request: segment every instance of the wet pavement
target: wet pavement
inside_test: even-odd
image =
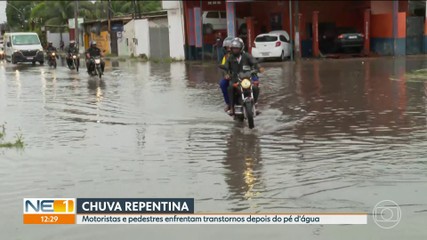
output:
[[[56,70],[43,66],[0,64],[0,123],[6,122],[7,139],[12,139],[16,133],[22,133],[26,145],[24,150],[0,149],[0,203],[2,215],[0,222],[0,239],[166,239],[280,239],[290,236],[296,239],[424,239],[427,233],[424,225],[427,218],[427,100],[427,80],[408,81],[405,72],[427,68],[427,57],[410,57],[405,58],[387,58],[328,60],[310,60],[299,63],[264,63],[266,71],[261,77],[260,115],[255,120],[256,129],[251,130],[241,123],[234,122],[223,111],[222,97],[218,88],[219,71],[211,64],[108,62],[103,82],[88,76],[83,70],[79,74],[60,65]],[[351,226],[331,225],[256,225],[227,225],[89,226],[85,225],[55,226],[22,225],[22,200],[26,197],[195,197],[198,212],[370,212],[377,202],[388,199],[397,202],[402,210],[402,219],[399,225],[390,230],[380,229],[369,216],[368,225]]]

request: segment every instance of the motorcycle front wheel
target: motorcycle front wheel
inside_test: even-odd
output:
[[[254,124],[254,112],[253,103],[250,101],[249,101],[244,104],[245,109],[246,117],[248,121],[249,128],[252,129],[255,127]]]
[[[99,79],[103,78],[102,77],[102,72],[100,68],[97,68],[97,71]]]

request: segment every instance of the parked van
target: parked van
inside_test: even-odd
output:
[[[15,64],[19,62],[30,62],[34,64],[38,61],[42,66],[44,62],[44,52],[39,39],[37,33],[29,32],[22,32],[20,33],[5,33],[3,39],[4,43],[4,47],[5,57],[6,61],[11,62]]]
[[[226,30],[227,28],[227,21],[226,12],[224,11],[204,11],[202,15],[202,19],[204,27],[204,33],[207,34],[211,34],[215,29],[215,31],[220,30]],[[241,18],[237,18],[237,26],[240,32],[242,28],[242,26],[245,22],[245,19]]]

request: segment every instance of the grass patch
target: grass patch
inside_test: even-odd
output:
[[[14,141],[10,142],[4,140],[4,139],[6,135],[6,128],[4,124],[2,125],[0,125],[0,148],[17,148],[21,149],[24,148],[24,143],[22,134],[16,134],[15,139]]]
[[[405,74],[406,79],[410,81],[427,81],[427,69],[420,69],[412,72],[408,73]]]
[[[174,58],[167,57],[169,58],[160,59],[152,58],[149,59],[149,60],[154,63],[171,63],[178,62],[182,61]]]
[[[144,54],[140,54],[138,57],[132,54],[128,57],[123,56],[117,57],[105,57],[106,60],[116,60],[121,62],[125,62],[129,60],[129,61],[134,62],[147,62],[149,61],[153,63],[168,63],[181,62],[185,60],[179,60],[175,58],[170,58],[170,57],[162,59],[154,58],[149,58]]]

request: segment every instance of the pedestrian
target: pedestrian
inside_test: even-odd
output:
[[[222,60],[224,55],[223,42],[222,33],[220,32],[218,32],[216,37],[216,41],[214,45],[215,49],[216,47],[217,62],[220,64]]]
[[[64,49],[64,43],[61,39],[60,44],[60,48],[62,52]]]

